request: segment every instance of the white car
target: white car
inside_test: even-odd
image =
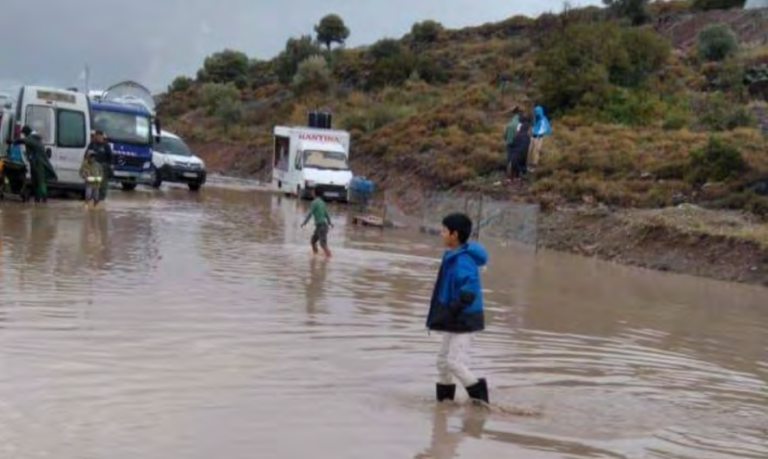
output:
[[[153,187],[158,188],[165,182],[186,183],[191,191],[198,191],[206,181],[206,170],[204,161],[195,155],[183,140],[178,136],[170,132],[163,130],[153,148],[152,161]]]

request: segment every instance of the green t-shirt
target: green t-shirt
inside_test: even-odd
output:
[[[517,133],[520,123],[519,115],[515,115],[505,127],[504,135],[505,143],[508,144],[512,144]]]
[[[316,197],[312,202],[310,206],[309,211],[305,219],[304,224],[306,224],[309,222],[310,218],[314,218],[315,225],[324,224],[331,224],[331,219],[329,213],[328,215],[326,204],[322,198]]]

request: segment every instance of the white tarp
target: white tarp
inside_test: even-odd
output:
[[[745,9],[749,9],[768,8],[768,0],[747,0],[744,7]]]

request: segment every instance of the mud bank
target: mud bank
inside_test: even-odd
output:
[[[594,257],[619,263],[666,271],[730,281],[768,286],[768,226],[738,213],[708,210],[693,206],[686,205],[672,208],[654,210],[591,208],[556,208],[540,217],[539,247]]]

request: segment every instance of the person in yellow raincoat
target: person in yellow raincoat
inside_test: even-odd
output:
[[[85,200],[85,206],[97,207],[101,197],[100,188],[104,178],[104,172],[102,166],[96,159],[95,152],[88,149],[80,169],[80,176],[86,181]]]

